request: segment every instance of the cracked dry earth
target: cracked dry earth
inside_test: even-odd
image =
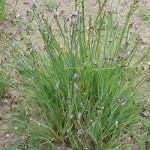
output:
[[[7,0],[7,12],[6,19],[0,24],[9,35],[11,39],[12,38],[19,39],[18,35],[17,35],[19,27],[16,23],[15,25],[12,21],[14,17],[18,20],[23,23],[25,23],[26,17],[25,18],[26,14],[27,7],[31,5],[31,0],[18,0],[18,3],[15,9],[15,1],[11,0]],[[2,116],[11,116],[12,112],[12,108],[14,107],[21,96],[11,88],[7,88],[1,101],[0,106],[0,128],[6,128],[6,124],[2,124]],[[141,16],[137,12],[134,17],[133,19],[136,20],[136,21],[138,28],[142,28],[144,29],[141,33],[140,35],[142,38],[143,47],[147,46],[150,41],[150,20],[148,24],[149,25],[145,25],[145,22]],[[58,10],[58,12],[65,13],[63,14],[69,16],[73,10],[74,2],[70,0],[64,0]],[[0,150],[3,146],[7,145],[7,142],[15,140],[15,136],[11,135],[8,134],[10,133],[2,132],[0,130]],[[144,93],[144,99],[145,103],[150,103],[150,78],[143,84],[142,89]],[[96,9],[98,8],[96,4],[96,0],[87,0],[88,2],[86,5],[86,11],[91,15],[93,15]],[[141,6],[139,7],[147,7],[149,10],[149,17],[150,15],[150,0],[141,0],[139,5]],[[150,110],[146,110],[142,113],[144,117],[150,118]],[[38,36],[33,35],[33,40],[38,41]],[[3,42],[0,38],[0,48],[2,48]],[[70,149],[63,146],[61,146],[63,150]],[[137,146],[132,150],[137,150],[141,149]],[[54,146],[54,150],[61,149],[56,146]],[[150,63],[150,57],[147,61],[149,65]],[[143,51],[142,49],[137,56],[141,54]],[[0,53],[0,57],[2,57],[1,51]],[[14,13],[14,8],[15,10],[15,12]]]

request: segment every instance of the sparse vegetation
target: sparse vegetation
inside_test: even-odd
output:
[[[44,4],[46,10],[48,10],[52,11],[56,9],[59,5],[59,2],[58,2],[54,0],[49,0],[51,1],[45,1]]]
[[[144,21],[148,21],[149,23],[150,19],[150,10],[146,7],[141,7],[140,10],[140,15],[143,19]]]
[[[3,76],[1,70],[0,73],[0,100],[3,95],[5,87],[5,84],[3,80],[2,79]]]
[[[5,12],[5,0],[0,0],[0,21],[4,18]]]
[[[7,83],[6,85],[7,76],[3,67],[2,66],[1,61],[0,63],[0,99],[1,99],[4,93],[4,91],[6,87]]]

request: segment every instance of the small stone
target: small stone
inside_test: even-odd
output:
[[[4,135],[8,138],[11,136],[8,134]]]

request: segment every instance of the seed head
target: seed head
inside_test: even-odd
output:
[[[73,117],[73,114],[71,114],[69,118],[70,118],[70,121]]]
[[[75,73],[73,77],[74,80],[77,80],[79,78],[79,74]]]
[[[76,17],[72,18],[71,19],[71,25],[75,24],[77,22],[78,18]]]
[[[135,0],[135,3],[139,3],[141,1],[139,0]]]
[[[139,34],[136,38],[137,41],[142,42],[142,39],[140,35]]]
[[[74,28],[74,31],[78,31],[80,28],[79,24],[78,26],[77,24]]]
[[[96,122],[92,122],[92,126],[95,127]]]
[[[125,106],[126,102],[122,102],[121,105],[124,106]]]
[[[118,124],[118,120],[117,121],[116,119],[115,124],[117,128],[119,127]]]
[[[27,110],[25,113],[26,116],[29,116],[29,112]]]
[[[79,129],[77,133],[79,135],[77,136],[84,134],[84,130],[83,129]]]
[[[80,119],[82,115],[80,111],[78,114],[78,119]]]
[[[27,5],[26,10],[27,13],[30,13],[31,11],[30,7]]]
[[[79,87],[77,83],[75,81],[74,83],[74,87],[77,91],[79,88]]]
[[[54,17],[58,17],[60,15],[59,12],[55,12],[54,15]]]
[[[73,12],[72,16],[74,16],[74,17],[78,15],[78,11],[74,11],[76,12]]]
[[[55,89],[58,89],[59,87],[59,82],[56,82],[55,87]]]

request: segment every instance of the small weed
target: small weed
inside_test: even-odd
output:
[[[5,67],[1,64],[3,64],[2,60],[0,60],[0,99],[1,99],[4,93],[5,87],[6,89],[7,83],[6,84],[8,77],[8,76],[5,70]]]
[[[58,6],[58,2],[54,0],[49,0],[51,1],[45,1],[44,4],[46,10],[53,11],[55,8],[56,10]]]
[[[4,75],[1,69],[0,72],[0,100],[3,95],[4,91],[4,90],[6,86],[5,82],[3,78]]]
[[[5,14],[5,0],[0,0],[0,21],[4,18]]]
[[[150,24],[150,9],[147,7],[141,7],[139,11],[140,16],[143,20],[147,22],[147,24]]]
[[[132,135],[133,139],[136,140],[136,141],[139,145],[141,150],[145,150],[149,149],[149,145],[150,139],[149,141],[149,136],[148,132],[143,132],[140,136],[137,132],[133,132]]]

